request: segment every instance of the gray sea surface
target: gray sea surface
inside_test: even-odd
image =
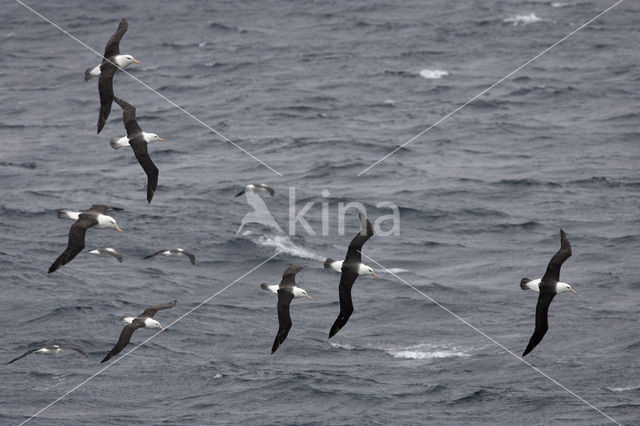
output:
[[[0,424],[18,424],[106,367],[110,366],[28,422],[34,425],[209,424],[606,424],[611,420],[518,359],[533,332],[537,294],[519,289],[521,277],[539,278],[559,246],[559,229],[567,231],[574,254],[563,266],[561,277],[579,292],[557,295],[549,309],[550,332],[525,360],[621,424],[640,423],[639,255],[640,251],[640,111],[640,4],[627,0],[361,176],[357,174],[614,3],[610,1],[294,1],[28,1],[28,5],[100,53],[123,16],[130,22],[120,48],[143,62],[126,71],[282,174],[278,175],[121,71],[114,78],[114,93],[135,105],[141,128],[167,139],[148,146],[161,175],[153,203],[146,204],[146,177],[129,149],[112,150],[108,139],[125,135],[120,109],[115,103],[103,132],[95,135],[99,104],[97,80],[83,81],[83,71],[101,61],[95,54],[17,2],[3,0],[0,18],[0,324],[2,365],[34,346],[57,343],[79,346],[91,355],[30,356],[0,368]],[[352,288],[355,311],[347,325],[329,341],[326,336],[338,312],[338,273],[322,269],[325,257],[342,259],[359,223],[354,209],[347,211],[344,236],[338,232],[339,203],[362,202],[373,221],[392,212],[378,203],[394,203],[400,212],[399,235],[374,235],[362,251],[392,273],[369,261],[381,278],[361,276]],[[71,221],[56,218],[57,208],[81,210],[99,202],[120,205],[126,210],[112,213],[125,232],[89,229],[85,248],[114,247],[125,261],[83,253],[52,275],[46,269],[65,248]],[[122,359],[99,364],[121,334],[120,316],[177,298],[178,306],[155,315],[164,326],[197,309]],[[260,282],[277,283],[290,262],[305,267],[296,280],[314,299],[295,299],[291,306],[292,330],[275,355],[269,354],[278,326],[275,296],[260,289]],[[259,194],[284,232],[250,223],[236,235],[244,215],[252,211],[245,197],[233,198],[245,184],[262,181],[276,188],[275,197]],[[313,202],[306,216],[315,236],[298,225],[296,235],[288,235],[291,203],[296,213]],[[183,247],[197,256],[196,267],[183,257],[142,259],[156,250]],[[121,356],[155,333],[139,329]],[[464,319],[505,347],[499,346],[460,320]],[[408,283],[458,316],[453,315],[409,287]],[[328,232],[322,233],[323,206],[328,213]]]

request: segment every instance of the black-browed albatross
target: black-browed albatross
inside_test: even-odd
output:
[[[14,362],[31,354],[41,354],[50,355],[60,353],[64,351],[65,349],[72,350],[85,356],[88,357],[88,354],[81,349],[76,347],[63,345],[53,345],[31,349],[26,352],[22,355],[8,362],[7,364],[10,364]]]
[[[110,113],[112,102],[114,97],[113,86],[113,77],[121,63],[124,64],[128,61],[138,64],[141,63],[129,55],[124,55],[124,58],[115,59],[119,56],[119,43],[128,28],[128,23],[126,19],[122,19],[116,31],[108,41],[106,45],[100,69],[99,81],[98,85],[100,98],[100,109],[97,127],[97,133],[99,134],[106,122]]]
[[[327,259],[324,264],[325,268],[336,268],[339,263],[341,274],[339,285],[340,312],[329,333],[329,339],[333,336],[346,324],[354,309],[352,304],[351,291],[353,284],[359,275],[371,275],[377,278],[377,275],[372,268],[362,263],[361,258],[361,250],[363,245],[370,237],[374,235],[372,225],[364,215],[360,214],[360,218],[362,229],[353,239],[350,244],[344,261],[337,262],[332,259]]]
[[[57,258],[49,268],[48,273],[52,273],[70,261],[84,249],[85,234],[88,228],[95,227],[99,229],[103,229],[112,228],[117,230],[123,232],[113,217],[103,214],[108,210],[124,210],[120,207],[101,204],[94,204],[89,209],[82,212],[67,210],[59,210],[57,214],[59,218],[64,218],[76,220],[69,230],[68,245],[64,252]]]
[[[123,328],[118,341],[113,348],[104,358],[100,363],[104,363],[121,352],[129,343],[132,335],[135,330],[139,328],[145,328],[152,329],[157,328],[164,330],[160,323],[153,318],[157,311],[176,307],[177,301],[175,300],[166,304],[152,306],[146,309],[143,313],[136,317],[128,316],[121,317],[121,321],[128,324]]]
[[[538,291],[539,295],[536,310],[535,330],[522,356],[524,357],[529,353],[540,343],[548,329],[548,312],[549,306],[555,295],[564,292],[569,291],[574,294],[578,294],[569,284],[559,281],[560,269],[565,260],[571,256],[571,246],[563,230],[560,230],[561,242],[561,247],[557,253],[553,256],[548,265],[545,273],[542,279],[536,279],[522,278],[520,285],[522,290],[530,290]]]
[[[101,72],[101,65],[105,62],[105,58],[116,64],[119,68],[124,69],[132,63],[139,64],[141,63],[131,55],[123,55],[119,54],[119,42],[127,30],[128,26],[126,19],[122,19],[116,31],[108,41],[106,45],[103,57],[103,61],[98,65],[93,68],[87,68],[84,75],[85,82],[94,77],[100,76]]]
[[[123,257],[114,249],[110,247],[105,247],[107,248],[99,248],[91,250],[88,253],[96,255],[110,256],[116,258],[121,264],[123,260]]]
[[[120,40],[128,29],[128,23],[126,19],[122,19],[116,31],[108,41],[106,45],[100,69],[99,81],[98,85],[100,100],[100,109],[97,127],[97,133],[99,134],[106,122],[109,116],[114,95],[113,88],[113,77],[121,63],[123,64],[128,61],[139,64],[140,62],[129,55],[125,55],[124,59],[115,60],[119,55],[119,44]]]
[[[159,255],[168,256],[176,256],[183,255],[189,258],[190,262],[194,265],[196,264],[196,259],[194,255],[181,248],[174,249],[160,250],[150,255],[143,257],[146,259]]]
[[[290,265],[284,272],[280,285],[269,285],[262,283],[260,288],[278,294],[277,310],[279,323],[279,328],[272,347],[271,354],[273,354],[285,340],[292,325],[290,314],[290,304],[293,298],[300,297],[304,297],[311,299],[305,290],[300,288],[295,285],[295,276],[303,267],[296,265]]]
[[[120,105],[123,111],[123,120],[130,146],[132,147],[135,156],[147,176],[147,201],[150,203],[154,195],[157,186],[159,171],[149,156],[147,148],[147,141],[144,133],[140,127],[136,119],[136,108],[127,102],[115,96],[114,101]],[[154,134],[148,134],[156,138],[160,141],[165,141]]]

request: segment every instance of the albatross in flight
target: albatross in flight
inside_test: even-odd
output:
[[[85,356],[88,357],[88,354],[81,349],[76,347],[71,346],[59,345],[53,345],[33,349],[29,350],[22,355],[8,362],[7,364],[10,364],[14,362],[31,354],[44,354],[48,355],[60,353],[67,349],[72,350]]]
[[[85,243],[85,234],[88,228],[95,227],[99,229],[113,228],[120,232],[123,232],[113,217],[103,214],[108,210],[123,210],[121,207],[99,204],[94,204],[89,209],[82,212],[67,210],[59,210],[57,214],[59,218],[65,218],[75,220],[75,223],[71,227],[69,232],[68,245],[64,252],[57,258],[49,268],[48,273],[52,273],[69,262],[84,249]]]
[[[362,229],[353,239],[350,244],[344,261],[336,261],[332,259],[327,259],[324,264],[325,269],[333,268],[341,270],[341,276],[339,286],[340,312],[329,333],[329,339],[333,336],[346,324],[354,309],[352,304],[351,291],[353,284],[359,275],[371,275],[378,278],[378,275],[374,272],[372,268],[362,263],[361,258],[361,250],[363,245],[370,237],[374,235],[372,226],[367,218],[360,214]]]
[[[158,328],[164,331],[165,329],[152,317],[160,310],[169,309],[175,307],[178,302],[175,300],[166,304],[152,306],[146,309],[143,313],[136,317],[128,316],[121,317],[121,321],[128,324],[123,328],[118,341],[113,348],[104,358],[100,363],[104,363],[121,352],[129,343],[132,335],[135,330],[139,328],[146,328],[151,329]]]
[[[143,257],[146,259],[159,255],[168,256],[176,256],[183,255],[189,258],[190,262],[194,265],[196,264],[196,259],[194,255],[181,248],[176,249],[160,250],[150,255]]]
[[[154,133],[144,133],[140,127],[136,119],[136,108],[127,102],[117,97],[113,97],[114,101],[120,105],[123,111],[123,120],[125,128],[127,132],[127,138],[136,158],[143,169],[147,176],[147,201],[150,203],[154,195],[157,186],[159,171],[149,156],[147,148],[148,140],[152,140],[165,141]]]
[[[273,197],[275,194],[275,190],[271,187],[265,184],[258,183],[256,184],[249,184],[245,186],[242,191],[238,193],[235,197],[238,197],[244,194],[249,191],[252,192],[256,192],[263,191],[267,192]]]
[[[132,55],[120,55],[119,46],[119,42],[126,32],[128,28],[128,23],[126,19],[122,19],[116,31],[106,44],[102,62],[99,67],[99,70],[94,69],[85,71],[85,80],[89,80],[88,75],[99,75],[99,81],[100,109],[97,127],[97,133],[99,134],[109,116],[114,95],[113,88],[113,77],[118,68],[124,68],[131,63],[141,64]]]
[[[291,265],[284,271],[280,285],[268,285],[262,282],[261,288],[265,290],[270,291],[278,295],[277,309],[279,324],[279,328],[272,347],[271,354],[273,354],[285,340],[292,325],[290,314],[290,304],[292,300],[297,297],[305,297],[311,300],[311,298],[304,289],[299,288],[295,284],[295,276],[303,267],[296,265]]]
[[[565,260],[571,256],[571,246],[563,230],[560,230],[561,242],[561,247],[557,253],[553,256],[548,265],[545,273],[542,279],[536,279],[522,278],[520,285],[522,290],[533,290],[539,292],[539,294],[536,310],[535,330],[522,356],[524,357],[529,353],[540,343],[548,329],[548,312],[549,306],[555,295],[564,292],[569,291],[574,294],[578,294],[569,284],[559,281],[560,269]]]

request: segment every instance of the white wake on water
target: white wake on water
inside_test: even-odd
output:
[[[449,72],[445,70],[429,69],[422,69],[419,73],[420,76],[426,79],[439,79],[443,77],[449,76]]]
[[[320,261],[324,261],[325,258],[303,247],[296,245],[288,235],[273,235],[263,234],[252,240],[255,243],[260,246],[267,247],[272,247],[279,251],[296,257]],[[243,236],[248,236],[252,234],[251,230],[243,232]]]

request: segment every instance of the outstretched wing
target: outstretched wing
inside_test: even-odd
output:
[[[131,138],[137,134],[143,132],[137,121],[136,116],[136,108],[132,105],[120,98],[114,96],[113,100],[122,108],[123,112],[123,120],[125,128],[127,132],[127,137]]]
[[[88,357],[88,355],[86,352],[79,348],[71,346],[61,346],[62,349],[66,349],[75,351],[86,357]]]
[[[553,256],[548,265],[544,277],[543,275],[542,281],[547,282],[555,282],[559,281],[560,271],[561,267],[565,260],[569,258],[572,254],[571,250],[571,246],[563,230],[560,231],[561,239],[561,247],[559,251]]]
[[[167,250],[160,250],[154,253],[144,257],[143,259],[147,259],[155,256],[165,252]]]
[[[372,226],[368,219],[366,221],[366,232],[364,235],[362,231],[355,236],[351,242],[348,248],[347,254],[345,259],[345,263],[349,263],[353,261],[361,262],[361,250],[363,245],[370,237],[374,235]],[[363,226],[363,230],[365,229]]]
[[[147,187],[147,201],[150,203],[157,187],[159,171],[150,158],[147,148],[147,143],[140,134],[138,137],[130,140],[130,144],[133,149],[136,158],[148,177]]]
[[[99,134],[106,122],[109,116],[114,95],[113,90],[113,77],[117,69],[117,67],[108,62],[101,65],[101,72],[98,85],[100,100],[100,109],[97,127],[97,133]]]
[[[79,219],[71,226],[69,233],[68,245],[64,252],[56,259],[50,267],[47,273],[51,273],[55,271],[72,260],[78,254],[84,249],[84,242],[86,230],[91,227],[97,224],[97,220],[93,216],[81,214]]]
[[[548,329],[548,310],[551,302],[555,296],[555,292],[541,291],[538,300],[536,308],[536,323],[534,332],[522,356],[524,357],[536,347],[536,345],[540,343]]]
[[[7,363],[8,364],[12,363],[31,354],[40,349],[41,348],[36,348],[29,350],[22,355],[12,360]]]
[[[266,191],[273,197],[275,194],[275,190],[271,187],[265,184],[254,184],[254,186],[261,188]]]
[[[96,213],[104,214],[108,210],[125,210],[122,208],[117,206],[104,204],[94,204],[86,211],[98,212]]]
[[[355,281],[358,276],[357,272],[347,271],[348,272],[343,271],[341,277],[339,285],[340,312],[330,330],[329,337],[330,338],[336,334],[347,322],[354,310],[352,302],[351,293],[352,287]]]
[[[182,251],[182,255],[183,254],[189,258],[189,259],[193,266],[194,265],[196,264],[196,259],[194,255],[188,252],[184,251]]]
[[[132,323],[124,327],[121,333],[118,341],[111,351],[105,356],[101,363],[103,363],[120,353],[129,343],[132,335],[135,330],[144,326],[144,322],[139,320],[134,320]]]
[[[298,265],[290,265],[283,274],[281,282],[279,287],[295,287],[295,275],[304,268]]]
[[[120,54],[119,46],[119,42],[126,32],[128,28],[128,24],[127,20],[123,18],[120,22],[118,27],[116,31],[107,42],[105,46],[104,54],[104,58],[109,58],[116,55]]]
[[[147,308],[140,316],[152,317],[160,310],[168,309],[172,308],[176,306],[177,302],[176,300],[173,301],[165,304],[152,306]]]
[[[279,328],[272,347],[271,353],[273,354],[285,340],[292,325],[292,322],[290,316],[290,304],[293,297],[293,293],[285,289],[280,289],[278,292],[278,302],[277,307],[279,324]]]

